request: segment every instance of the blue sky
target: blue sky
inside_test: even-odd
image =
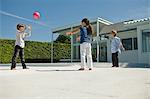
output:
[[[32,38],[31,36],[28,40],[45,41],[50,41],[51,39],[50,35],[51,31],[51,28],[53,28],[69,24],[74,23],[80,22],[81,19],[85,17],[92,19],[94,18],[101,17],[115,23],[116,22],[118,22],[133,19],[138,19],[143,18],[150,17],[150,0],[0,0],[0,10],[26,18],[33,20],[32,15],[33,11],[39,11],[41,14],[41,19],[36,21],[38,22],[42,22],[50,26],[48,27],[47,27],[32,23],[8,16],[7,16],[0,14],[0,34],[1,32],[0,38],[15,39],[15,35],[16,31],[15,27],[17,23],[20,23],[31,24],[33,28]]]

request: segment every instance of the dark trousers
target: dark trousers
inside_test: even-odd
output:
[[[19,54],[23,68],[27,68],[26,67],[24,56],[24,49],[17,45],[16,44],[14,51],[13,57],[12,58],[12,62],[11,69],[16,67],[16,60],[18,56],[18,54]]]
[[[119,67],[119,66],[118,53],[117,51],[116,53],[112,53],[112,62],[113,66]]]

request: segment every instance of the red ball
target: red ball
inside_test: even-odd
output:
[[[37,20],[40,18],[40,13],[36,11],[36,12],[33,13],[33,18]]]

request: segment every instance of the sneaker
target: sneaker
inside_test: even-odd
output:
[[[92,70],[92,68],[89,68],[89,70]]]
[[[79,70],[86,70],[84,68],[80,68]]]
[[[16,70],[16,68],[11,68],[11,70]]]
[[[30,69],[26,67],[27,68],[22,68],[25,69]]]

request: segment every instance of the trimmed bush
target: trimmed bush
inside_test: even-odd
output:
[[[26,62],[32,63],[36,63],[40,62],[42,63],[49,62],[51,61],[50,57],[51,59],[51,43],[47,42],[28,41],[26,41],[25,52],[25,58]],[[0,63],[10,63],[11,61],[14,49],[15,40],[12,40],[0,39]],[[54,62],[59,62],[60,59],[70,59],[71,51],[71,46],[70,44],[60,43],[54,43],[54,49],[53,47],[54,53],[53,52]],[[21,60],[17,60],[18,62]]]

